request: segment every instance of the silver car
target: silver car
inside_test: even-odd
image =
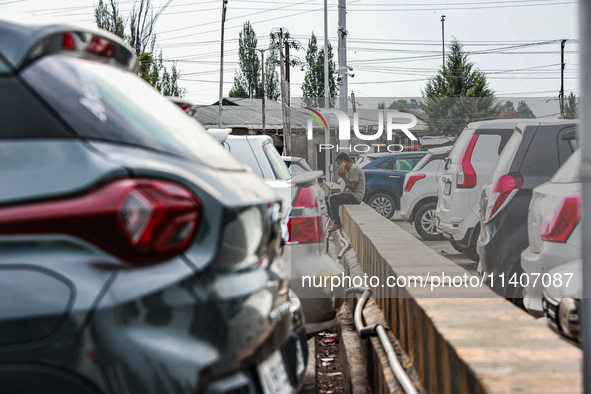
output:
[[[524,306],[534,317],[543,315],[542,298],[542,290],[544,279],[548,277],[550,270],[568,262],[581,258],[582,237],[580,222],[580,211],[581,185],[579,177],[579,172],[581,161],[581,153],[579,149],[571,156],[548,182],[542,184],[534,189],[528,216],[528,230],[529,246],[521,253],[521,266],[528,283],[524,283]]]
[[[418,234],[425,240],[438,240],[442,237],[437,231],[435,217],[435,212],[437,201],[437,193],[438,183],[443,171],[445,160],[451,149],[451,145],[446,147],[434,148],[429,150],[427,155],[423,157],[419,163],[414,167],[412,171],[406,174],[403,187],[403,193],[400,202],[400,215],[403,219],[413,223]]]

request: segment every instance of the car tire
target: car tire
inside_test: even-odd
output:
[[[460,253],[464,253],[460,245],[459,245],[454,241],[450,241],[450,242],[452,246],[456,251]]]
[[[442,235],[437,232],[437,228],[436,224],[435,217],[436,202],[428,202],[420,207],[416,213],[413,221],[415,229],[421,238],[427,241],[434,241],[443,239]]]
[[[477,252],[477,247],[476,242],[474,242],[468,247],[461,247],[463,253],[474,262],[479,262],[480,258]]]
[[[389,220],[392,217],[396,210],[397,205],[395,200],[391,195],[383,193],[376,193],[370,197],[367,204],[377,212]]]

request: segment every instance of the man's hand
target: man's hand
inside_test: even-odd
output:
[[[346,178],[346,172],[347,172],[345,168],[343,168],[339,167],[338,172],[337,172],[339,176],[345,180]]]

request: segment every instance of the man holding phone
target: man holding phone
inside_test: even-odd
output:
[[[365,176],[363,170],[358,166],[352,163],[348,154],[342,151],[336,158],[338,169],[337,174],[343,179],[345,186],[339,194],[332,194],[326,198],[329,216],[335,224],[329,229],[329,233],[335,231],[343,227],[341,221],[339,213],[339,206],[347,204],[361,204],[365,191]]]

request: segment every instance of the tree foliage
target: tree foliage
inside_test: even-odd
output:
[[[325,91],[324,68],[324,48],[318,48],[317,39],[313,32],[309,41],[306,56],[307,69],[302,86],[303,101],[306,106],[317,107],[324,107]],[[335,64],[333,58],[332,44],[328,43],[328,60],[329,90],[329,107],[334,107],[338,91],[335,73]]]
[[[564,102],[564,118],[567,119],[574,119],[578,118],[578,105],[576,96],[572,91],[566,98]]]
[[[99,4],[94,10],[95,21],[98,27],[114,33],[128,42],[136,52],[139,66],[138,75],[153,86],[164,95],[183,97],[186,93],[186,89],[179,87],[178,83],[181,73],[174,62],[170,70],[163,64],[162,51],[156,51],[156,37],[154,30],[157,16],[154,16],[151,0],[134,0],[132,9],[127,19],[130,21],[129,34],[126,34],[126,23],[119,10],[118,0],[110,0],[108,5],[99,0]],[[150,42],[150,49],[146,48]]]
[[[240,69],[236,73],[234,80],[234,85],[229,93],[230,97],[257,98],[261,98],[261,89],[260,76],[261,64],[258,51],[250,48],[257,48],[257,39],[256,34],[249,21],[246,21],[241,32],[239,32],[239,63]]]
[[[489,88],[485,74],[477,69],[474,64],[468,61],[468,57],[459,41],[453,40],[450,46],[451,51],[447,56],[445,65],[426,85],[423,92],[424,99],[421,107],[427,116],[426,121],[431,133],[447,135],[460,133],[469,122],[480,120],[495,119],[501,109],[495,102],[494,92]]]
[[[406,99],[400,99],[396,101],[392,102],[392,104],[387,108],[392,109],[398,110],[405,109],[420,109],[420,104],[416,99],[412,98],[411,98],[409,103]]]
[[[518,106],[516,110],[512,101],[507,101],[499,108],[503,112],[507,112],[519,114],[523,118],[535,118],[536,116],[526,102],[522,100],[518,102]]]

